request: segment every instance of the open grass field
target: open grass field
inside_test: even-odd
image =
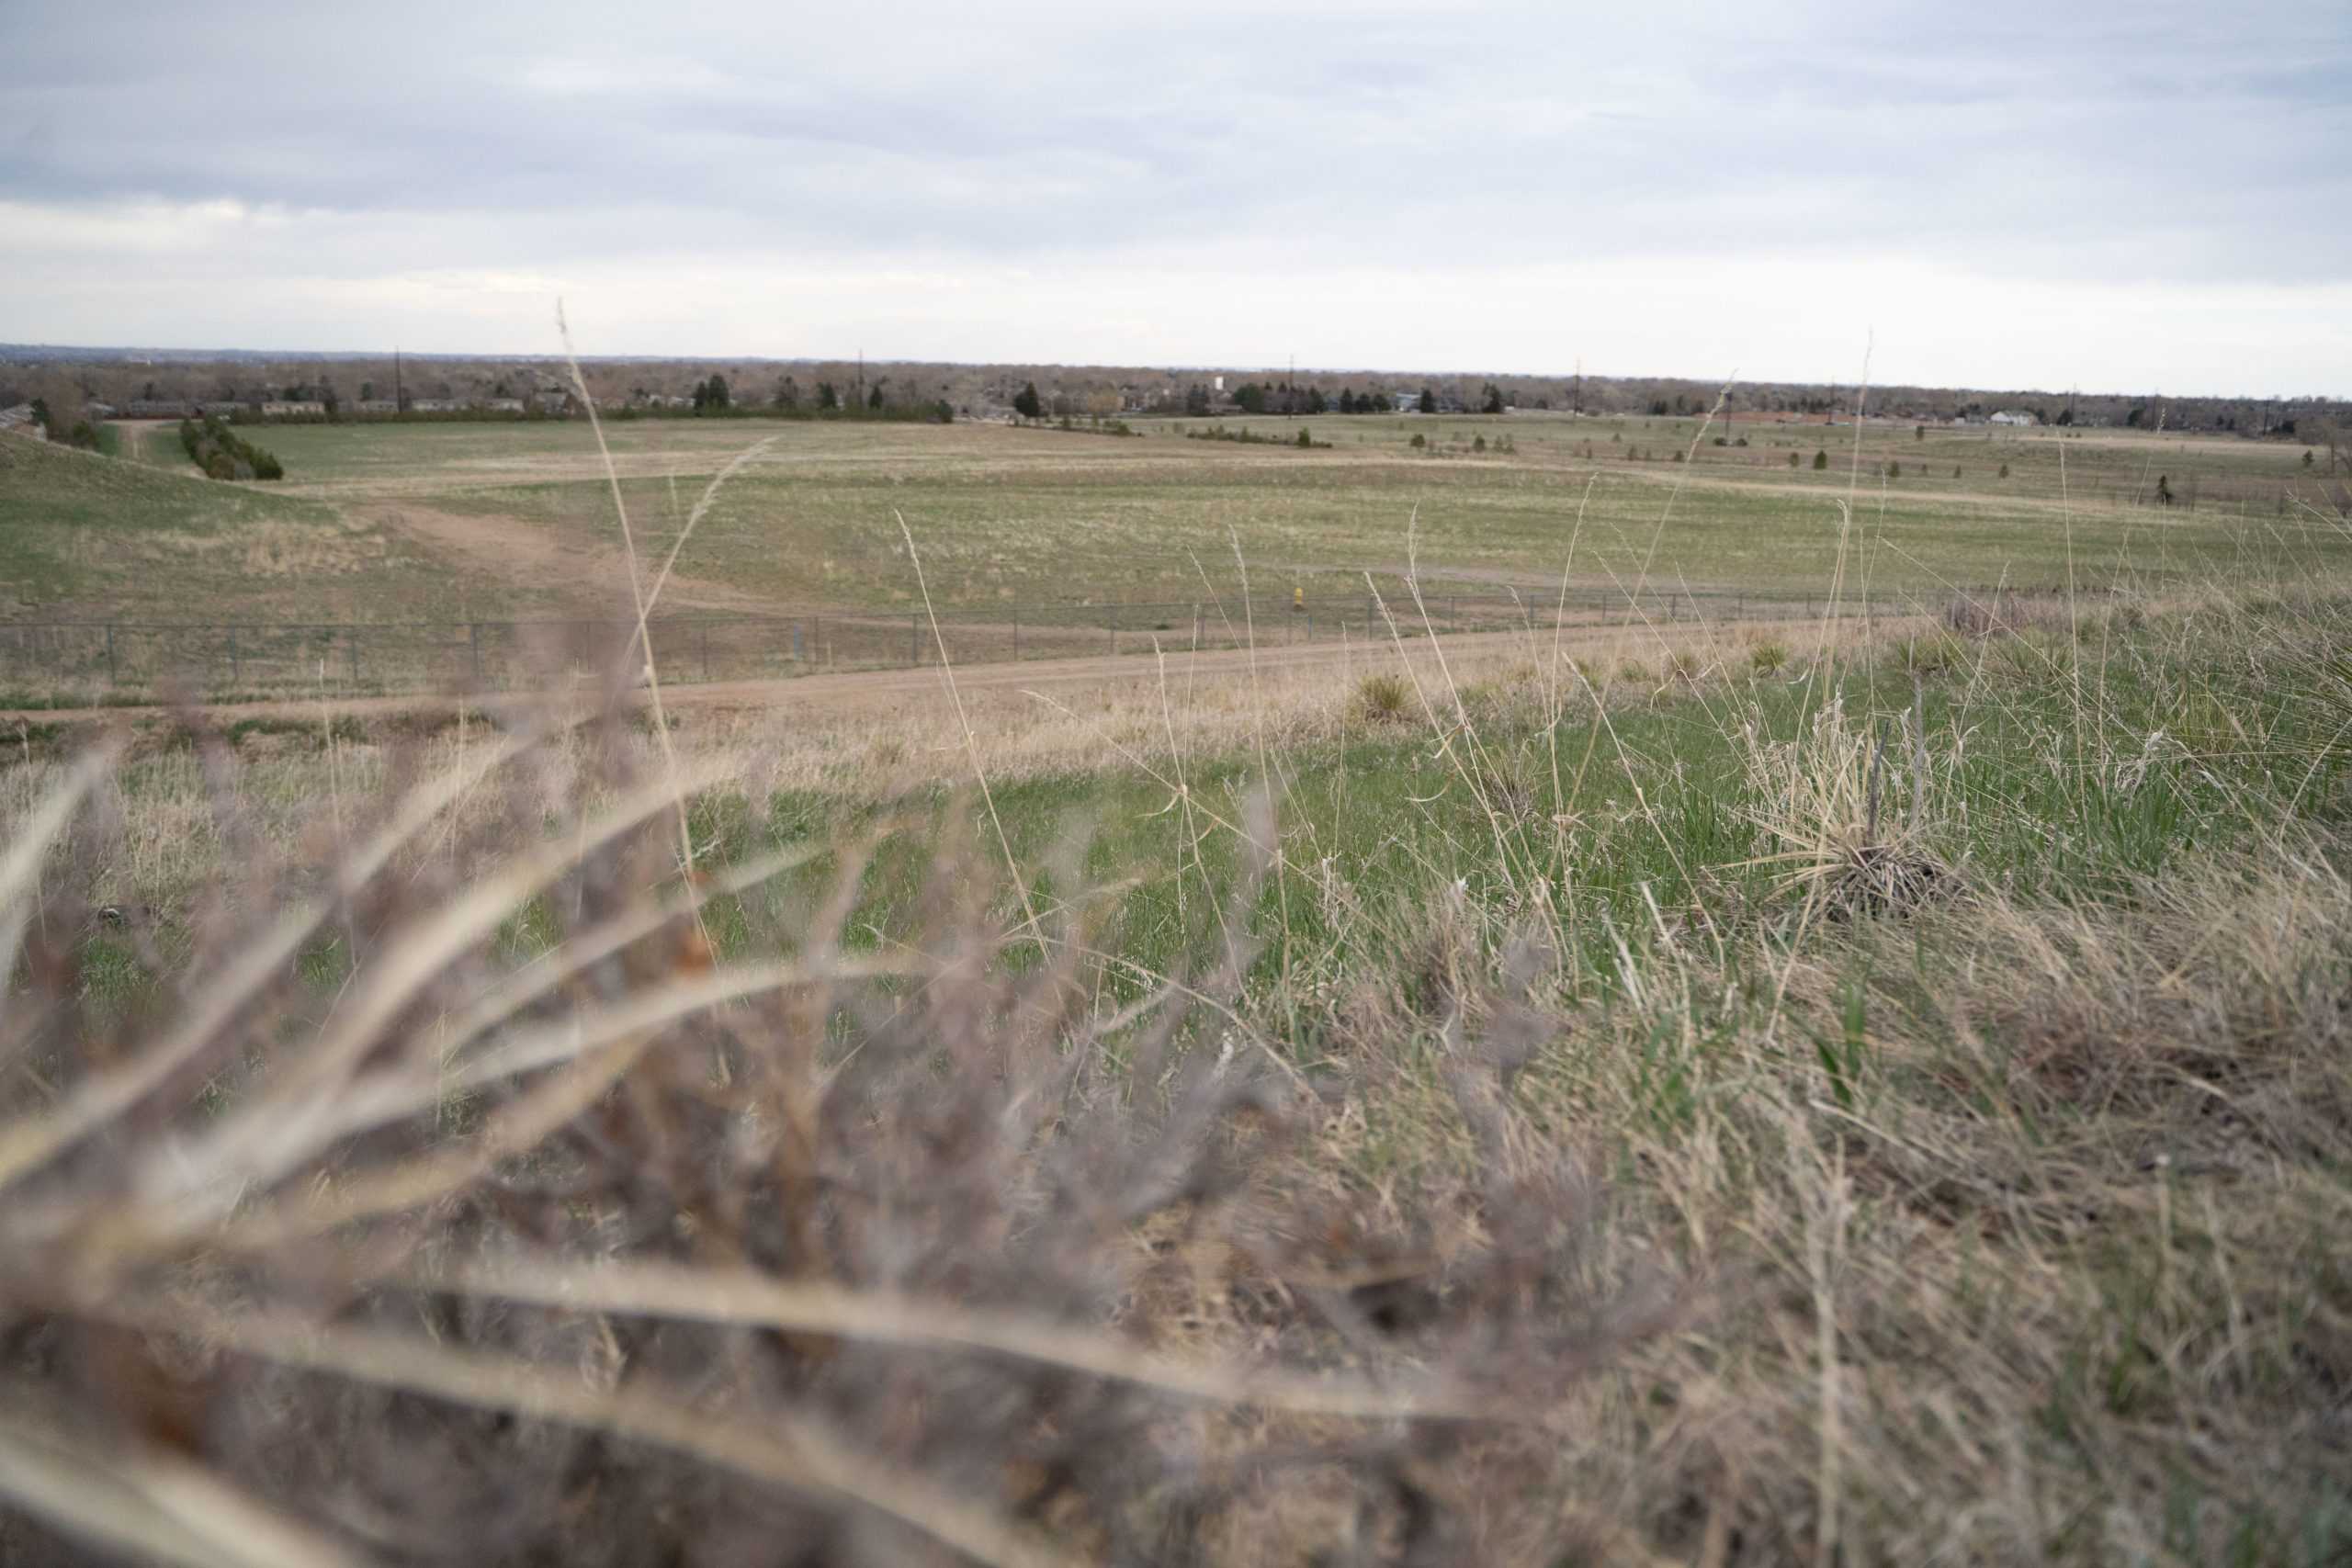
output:
[[[2337,1563],[2352,1553],[2352,536],[2290,451],[2135,436],[1863,432],[1867,485],[1809,468],[1824,433],[1751,429],[1686,461],[1695,425],[1535,419],[1310,421],[1329,451],[998,428],[650,423],[614,427],[614,460],[649,558],[752,443],[679,558],[681,603],[910,622],[902,514],[946,609],[1231,592],[1236,538],[1262,601],[1397,599],[1409,525],[1426,594],[1666,577],[1732,593],[1879,597],[1871,618],[1526,620],[1517,630],[1299,643],[1281,611],[1231,649],[674,686],[664,709],[629,682],[422,701],[318,689],[204,714],[17,714],[0,736],[0,929],[12,967],[0,1042],[0,1265],[43,1293],[14,1335],[40,1445],[0,1427],[0,1472],[49,1519],[96,1518],[93,1475],[168,1519],[244,1507],[307,1532],[289,1562],[480,1556],[445,1499],[465,1495],[517,1539],[662,1549],[711,1529],[877,1531],[877,1560],[1007,1562]],[[368,614],[588,613],[620,592],[607,480],[574,425],[272,430],[290,479],[270,489],[196,481],[134,432],[120,460],[0,446],[7,592],[35,604],[278,612],[336,579]],[[0,1556],[45,1550],[48,1527],[0,1513]],[[2060,589],[1971,618],[1990,582]],[[277,573],[263,539],[342,566]]]
[[[1699,439],[1696,421],[1524,415],[1496,419],[1372,417],[1227,422],[1289,440],[1303,424],[1332,446],[1310,451],[1183,439],[1205,422],[1139,422],[1136,439],[998,426],[665,421],[616,421],[606,430],[640,549],[659,558],[715,475],[756,445],[707,509],[666,597],[678,609],[792,612],[907,606],[916,594],[897,522],[902,516],[931,560],[933,599],[954,608],[1190,601],[1236,588],[1235,539],[1262,592],[1334,604],[1361,600],[1364,571],[1393,582],[1413,540],[1428,584],[1541,592],[1567,571],[1594,590],[1634,581],[1795,593],[1823,588],[1846,546],[1847,592],[1944,598],[1950,586],[2092,584],[2300,578],[2337,559],[2346,541],[2306,510],[2320,486],[2289,446],[2132,434],[1863,426],[1858,457],[1853,428],[1734,423],[1731,447]],[[107,491],[115,553],[42,544],[42,528],[75,526],[102,479],[59,462],[13,472],[0,502],[14,546],[3,590],[21,613],[151,614],[164,605],[288,619],[609,613],[622,596],[610,484],[584,423],[277,426],[258,434],[288,466],[283,485],[217,491],[161,480],[188,475],[167,427],[129,427],[128,448],[159,477],[143,490]],[[154,570],[166,559],[198,572],[205,592],[190,597]]]

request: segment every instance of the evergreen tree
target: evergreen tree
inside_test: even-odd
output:
[[[882,385],[879,381],[871,389],[867,400],[867,406],[870,411],[879,412],[885,407],[885,401]]]
[[[1482,412],[1490,415],[1501,415],[1505,411],[1502,395],[1498,388],[1490,382],[1486,385]]]
[[[836,389],[831,382],[820,382],[819,387],[818,407],[821,411],[833,411],[839,409],[839,399]]]
[[[1817,450],[1812,466],[1815,470],[1819,471],[1826,470],[1828,467],[1828,460],[1826,449]]]
[[[1013,406],[1016,412],[1021,418],[1032,420],[1038,418],[1042,412],[1042,403],[1033,380],[1025,384],[1023,389],[1013,399]]]
[[[1438,411],[1438,402],[1432,389],[1425,386],[1420,392],[1418,405],[1419,412],[1425,414],[1435,414]]]

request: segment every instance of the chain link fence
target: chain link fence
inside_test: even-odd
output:
[[[781,680],[820,672],[932,666],[944,653],[956,665],[1310,643],[1388,640],[1390,619],[1406,637],[1550,628],[1556,617],[1569,626],[1812,619],[1834,609],[1821,596],[1679,590],[1644,592],[1578,589],[1563,604],[1557,594],[1429,593],[1417,609],[1408,598],[1297,598],[1020,606],[940,612],[935,626],[921,608],[797,615],[662,616],[649,623],[650,649],[665,683]],[[435,690],[494,690],[533,686],[571,671],[593,676],[635,633],[631,621],[543,619],[341,623],[81,621],[0,622],[0,705],[50,705],[179,694],[219,700],[309,694],[389,694]],[[1916,607],[1885,600],[1833,606],[1842,615],[1900,614]]]

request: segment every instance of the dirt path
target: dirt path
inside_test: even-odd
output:
[[[418,502],[345,503],[347,514],[417,542],[434,556],[450,563],[453,575],[466,579],[532,585],[560,604],[603,615],[614,613],[615,586],[629,581],[626,557],[616,546],[568,541],[558,530],[499,513],[451,514]],[[664,610],[729,610],[772,615],[776,607],[773,600],[681,572],[673,575],[662,592]]]
[[[662,694],[666,706],[679,711],[733,712],[787,710],[797,714],[843,714],[894,709],[945,694],[940,668],[926,667],[822,674],[790,679],[667,685]],[[1159,667],[1150,656],[1137,654],[958,666],[954,671],[957,688],[967,694],[1000,689],[1063,691],[1157,680]],[[1259,672],[1294,674],[1317,670],[1375,669],[1396,658],[1393,645],[1356,641],[1260,648],[1253,658]],[[545,694],[503,693],[473,697],[434,694],[329,700],[324,706],[337,716],[383,717],[450,712],[463,704],[488,708],[544,705]],[[1819,629],[1817,619],[1743,621],[1707,627],[1685,622],[1657,628],[1668,647],[1689,648],[1757,633],[1793,638]],[[93,725],[107,721],[140,722],[169,716],[173,709],[150,705],[76,709],[0,710],[0,725]],[[1170,651],[1166,666],[1170,679],[1247,679],[1254,667],[1251,649]],[[207,717],[228,724],[243,719],[317,719],[322,712],[319,698],[198,706]],[[1563,651],[1577,653],[1650,635],[1641,627],[1569,627],[1558,639]],[[1442,639],[1447,654],[1493,652],[1531,646],[1529,633],[1515,631],[1456,635]],[[1546,652],[1554,640],[1549,630],[1537,630],[1532,642]],[[1898,629],[1890,617],[1878,623],[1882,632]],[[641,707],[650,699],[640,691],[631,699]]]

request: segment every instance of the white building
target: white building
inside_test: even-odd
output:
[[[1995,425],[2016,426],[2032,426],[2038,423],[2036,416],[2030,412],[2005,411],[1991,414],[1988,423]]]

